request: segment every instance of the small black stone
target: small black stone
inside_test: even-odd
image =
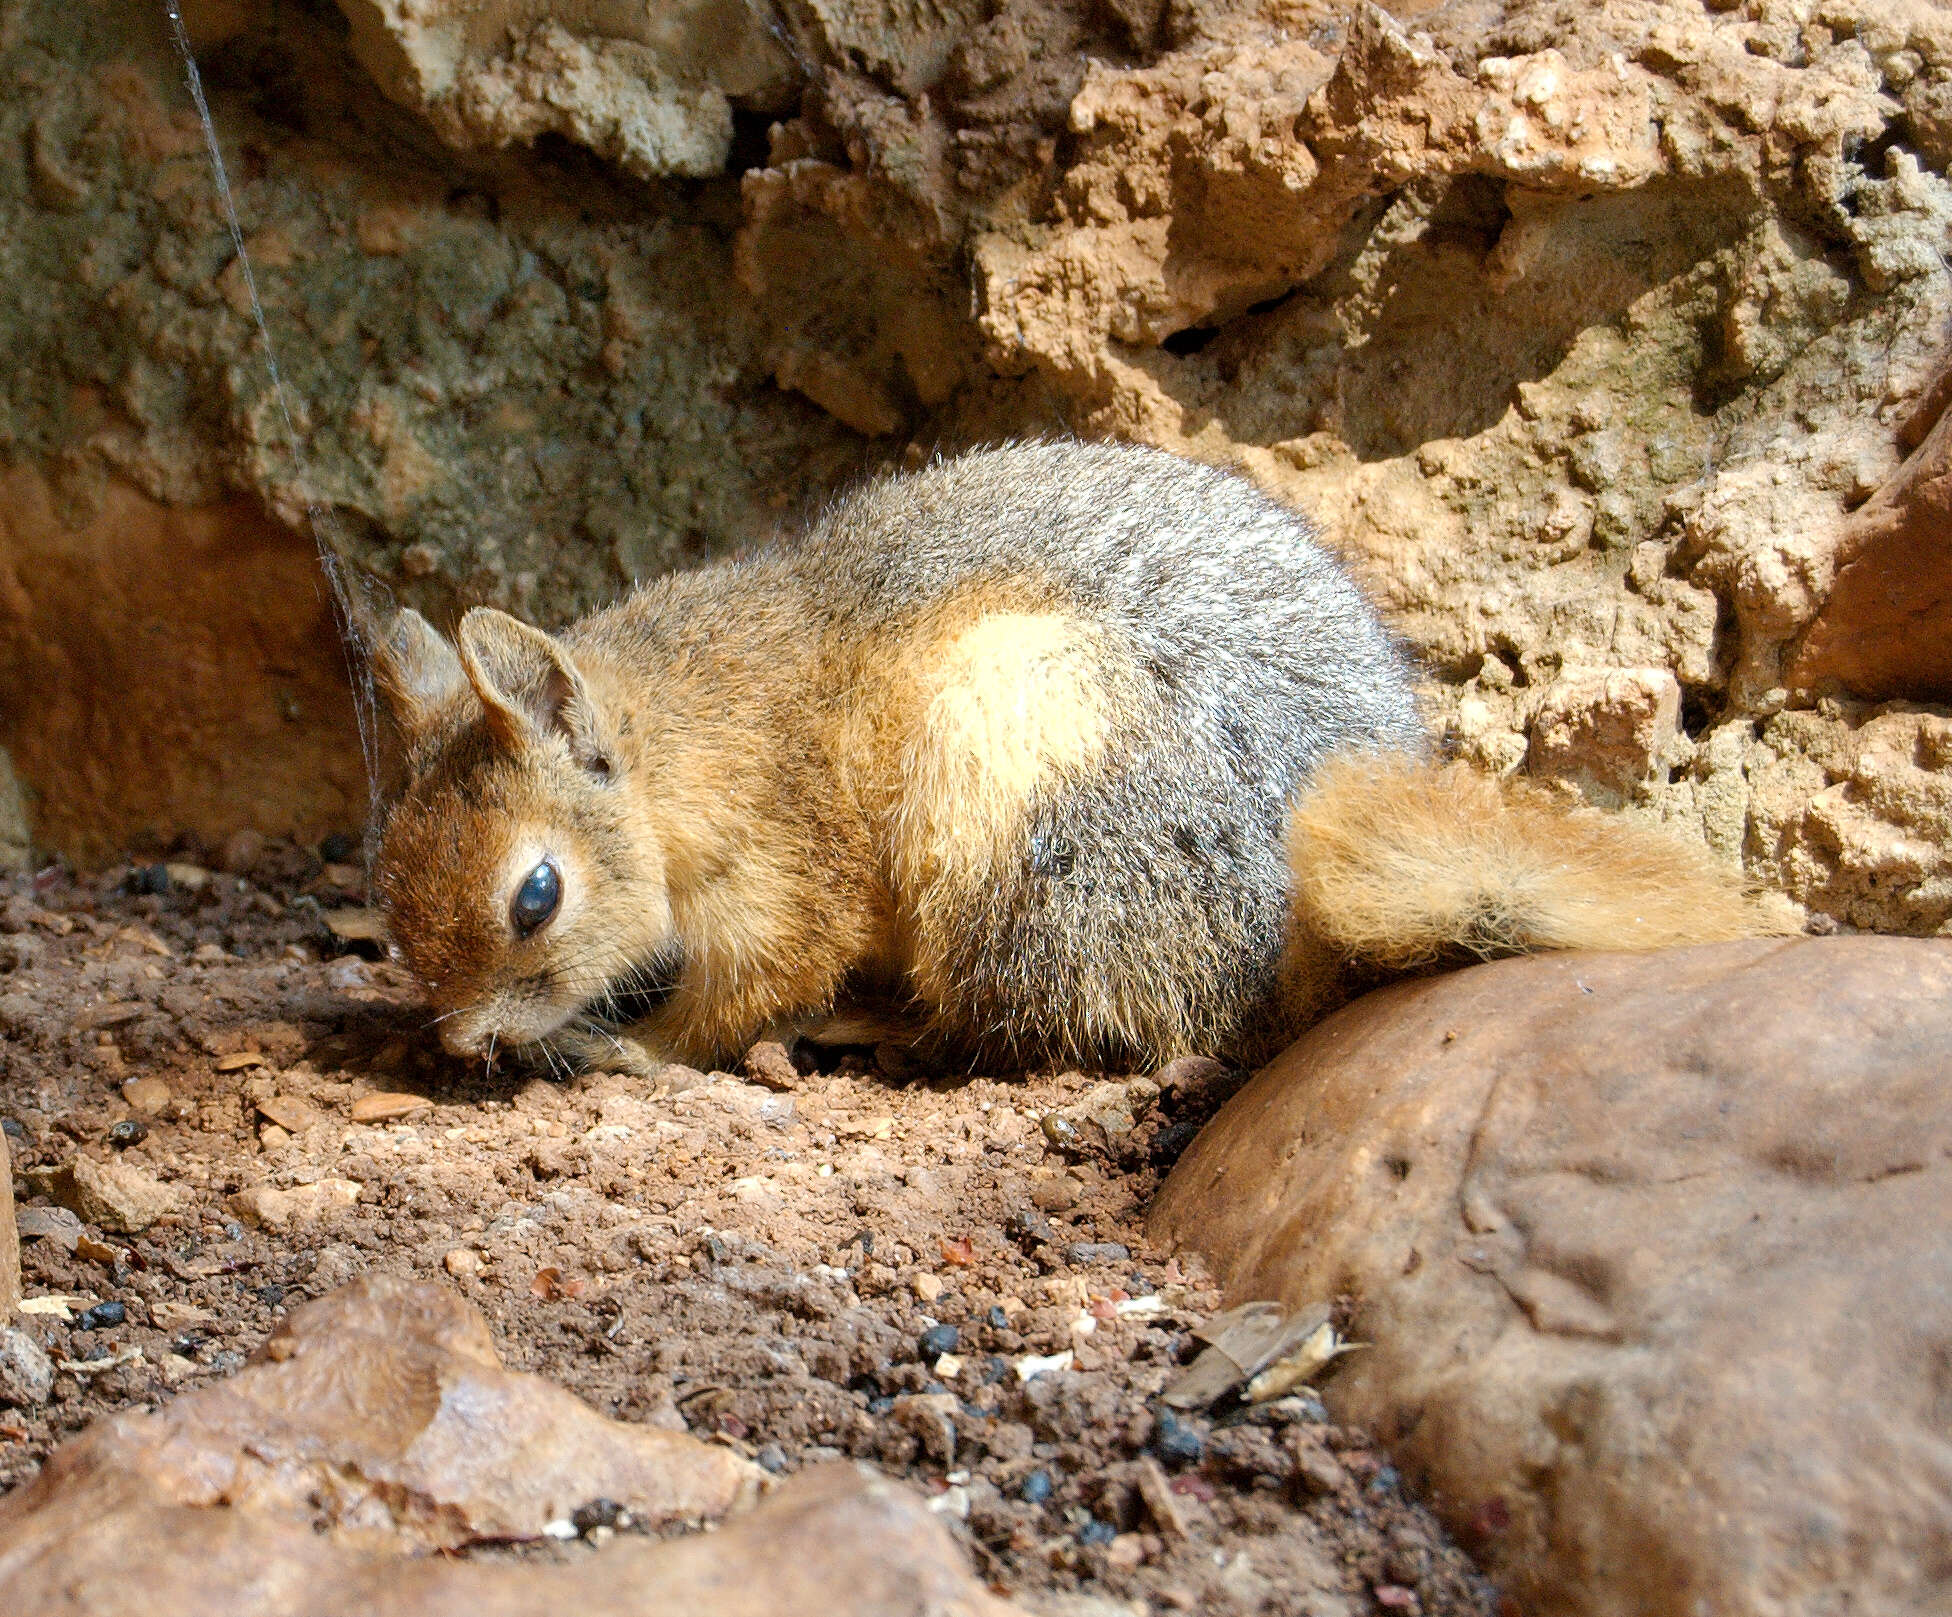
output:
[[[586,1535],[598,1528],[616,1528],[626,1515],[624,1508],[615,1500],[600,1496],[580,1506],[572,1513],[571,1522],[579,1534]]]
[[[923,1333],[918,1342],[918,1356],[927,1359],[933,1359],[956,1350],[959,1344],[960,1336],[958,1327],[947,1323],[934,1326]]]
[[[1162,1408],[1157,1413],[1151,1446],[1160,1459],[1175,1464],[1197,1464],[1204,1454],[1204,1441],[1198,1432],[1181,1420],[1171,1410]]]
[[[171,879],[165,865],[157,863],[134,867],[126,883],[130,892],[136,895],[163,896],[171,891]]]
[[[1007,1360],[1000,1356],[992,1355],[985,1362],[981,1379],[984,1384],[996,1384],[1006,1381],[1010,1373],[1010,1366]]]
[[[892,1396],[882,1395],[870,1399],[867,1406],[867,1413],[877,1416],[885,1415],[893,1409],[895,1400]]]
[[[1077,1242],[1069,1245],[1065,1250],[1066,1260],[1075,1265],[1089,1265],[1107,1263],[1122,1263],[1130,1260],[1130,1251],[1124,1244],[1113,1242]]]
[[[256,1297],[268,1307],[276,1307],[282,1304],[286,1293],[286,1288],[275,1283],[256,1288]]]
[[[138,1119],[125,1119],[113,1125],[107,1133],[108,1144],[117,1149],[124,1149],[138,1144],[146,1138],[149,1132],[148,1124]]]
[[[1054,1484],[1047,1470],[1038,1469],[1029,1473],[1020,1484],[1019,1497],[1025,1502],[1034,1506],[1043,1504],[1052,1496]]]
[[[768,1473],[776,1475],[785,1472],[788,1463],[787,1457],[782,1447],[777,1444],[766,1444],[760,1448],[755,1456],[756,1463]]]
[[[1154,1135],[1149,1148],[1149,1156],[1154,1163],[1162,1166],[1176,1162],[1204,1126],[1204,1119],[1190,1118],[1167,1125]]]
[[[1021,1208],[1011,1215],[1008,1226],[1010,1234],[1021,1244],[1044,1244],[1055,1240],[1055,1231],[1042,1214],[1033,1208]]]
[[[1093,1517],[1079,1529],[1078,1536],[1080,1543],[1087,1545],[1108,1545],[1117,1535],[1116,1528],[1111,1524]]]
[[[1009,1314],[1000,1306],[991,1306],[985,1316],[985,1322],[991,1329],[998,1330],[1008,1329],[1010,1324]]]
[[[81,1329],[90,1331],[115,1327],[124,1324],[126,1319],[126,1306],[120,1301],[111,1300],[99,1303],[84,1311],[77,1320]]]
[[[1373,1494],[1385,1494],[1396,1490],[1400,1486],[1401,1478],[1396,1467],[1386,1464],[1378,1470],[1368,1485],[1368,1491]]]
[[[0,1131],[10,1138],[23,1140],[27,1138],[27,1132],[24,1126],[16,1119],[11,1116],[0,1120]]]
[[[357,856],[359,845],[355,838],[343,832],[335,832],[325,837],[319,846],[320,858],[329,863],[348,863]]]

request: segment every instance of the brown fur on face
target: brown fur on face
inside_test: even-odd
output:
[[[495,1043],[530,1044],[561,1032],[590,1004],[660,960],[672,933],[653,840],[632,835],[626,805],[569,757],[567,748],[543,736],[504,752],[481,721],[465,728],[411,786],[387,818],[377,865],[379,899],[408,964],[427,989],[439,1017],[444,1040],[455,1053],[486,1054]],[[528,873],[545,858],[560,871],[561,897],[557,913],[532,936],[523,937],[510,917],[512,899]]]
[[[438,635],[412,623],[389,639],[416,659],[413,670],[387,669],[380,681],[407,741],[412,779],[384,822],[377,869],[378,896],[403,955],[430,992],[447,1045],[461,1054],[526,1044],[571,1060],[708,1060],[782,1017],[824,1010],[886,923],[879,885],[864,880],[850,813],[809,813],[795,784],[816,776],[807,680],[788,678],[790,655],[755,614],[741,638],[705,634],[657,663],[629,665],[647,626],[624,611],[591,622],[580,645],[479,609],[464,619],[450,670]],[[544,857],[558,864],[563,890],[559,913],[527,938],[512,923],[509,904],[526,874]],[[766,637],[774,680],[747,662],[734,680],[725,661]]]

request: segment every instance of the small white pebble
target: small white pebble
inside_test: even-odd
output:
[[[1014,1370],[1020,1382],[1027,1382],[1041,1374],[1069,1370],[1075,1361],[1075,1355],[1070,1349],[1056,1354],[1045,1356],[1029,1355],[1015,1361]]]

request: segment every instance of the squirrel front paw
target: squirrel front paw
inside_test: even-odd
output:
[[[561,1032],[544,1041],[547,1048],[535,1050],[536,1064],[559,1079],[579,1073],[607,1073],[652,1080],[669,1064],[671,1060],[640,1040],[624,1034],[582,1030]]]

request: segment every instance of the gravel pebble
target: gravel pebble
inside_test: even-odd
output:
[[[1075,1266],[1129,1262],[1131,1254],[1128,1247],[1118,1242],[1075,1242],[1065,1248],[1066,1259]]]
[[[11,1327],[0,1327],[0,1403],[24,1407],[37,1407],[46,1403],[51,1395],[54,1371],[50,1357],[25,1330]]]
[[[1205,1453],[1205,1442],[1199,1433],[1168,1409],[1161,1408],[1157,1414],[1151,1441],[1151,1448],[1161,1459],[1174,1464],[1197,1464]]]

